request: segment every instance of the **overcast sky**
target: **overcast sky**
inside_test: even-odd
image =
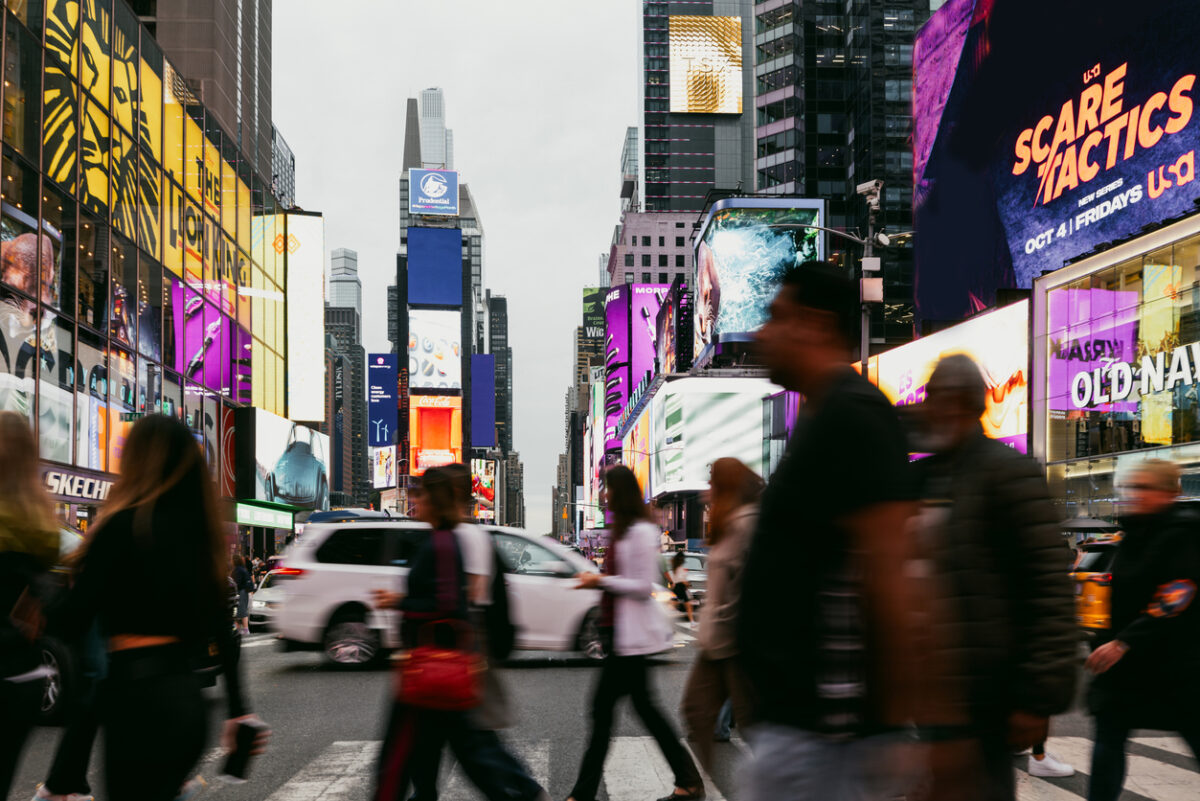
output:
[[[564,447],[563,398],[573,379],[573,333],[581,318],[581,288],[597,283],[599,253],[607,252],[619,213],[619,159],[626,126],[638,125],[639,1],[613,0],[578,7],[560,0],[457,0],[450,2],[363,0],[289,0],[273,4],[273,119],[296,154],[297,204],[326,214],[326,254],[339,246],[357,250],[363,287],[364,345],[368,351],[388,351],[386,287],[395,282],[395,255],[399,245],[398,182],[401,170],[406,99],[433,85],[445,89],[447,124],[455,133],[455,164],[471,187],[485,231],[485,284],[508,299],[514,366],[514,445],[524,462],[527,528],[538,533],[549,532],[550,499],[558,456]]]

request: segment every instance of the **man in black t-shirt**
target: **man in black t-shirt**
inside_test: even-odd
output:
[[[749,787],[751,801],[891,797],[905,788],[883,766],[890,761],[878,750],[894,744],[899,730],[914,719],[913,616],[916,599],[905,566],[913,558],[908,520],[914,509],[906,442],[894,408],[880,392],[848,365],[859,317],[857,283],[829,264],[810,262],[789,269],[757,340],[774,382],[804,394],[806,401],[783,459],[764,493],[760,519],[746,563],[739,619],[740,650],[758,703],[759,726],[751,735],[756,757]]]

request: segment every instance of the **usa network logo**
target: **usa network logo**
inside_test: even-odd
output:
[[[456,216],[459,212],[458,172],[450,170],[436,170],[410,169],[409,176],[410,199],[409,204],[410,215],[443,215]]]

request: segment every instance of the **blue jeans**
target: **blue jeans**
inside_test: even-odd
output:
[[[754,759],[747,769],[745,801],[883,801],[901,795],[912,788],[919,765],[901,766],[901,761],[891,758],[890,752],[903,744],[902,736],[892,735],[845,741],[832,740],[804,730],[772,723],[760,723],[755,726],[750,740]]]
[[[721,740],[729,740],[731,735],[731,728],[733,720],[732,698],[726,699],[720,710],[714,732],[714,737]]]

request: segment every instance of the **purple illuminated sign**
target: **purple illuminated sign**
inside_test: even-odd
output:
[[[630,370],[631,382],[636,385],[649,373],[653,373],[656,357],[656,326],[658,315],[670,286],[666,284],[646,284],[631,286],[630,338],[632,355]]]
[[[1139,292],[1098,289],[1062,289],[1049,292],[1048,392],[1050,409],[1070,412],[1078,408],[1072,401],[1072,387],[1077,375],[1100,372],[1103,387],[1108,387],[1110,369],[1113,364],[1134,364],[1137,357],[1139,326],[1138,308]],[[1132,400],[1091,406],[1094,410],[1128,412],[1136,411],[1137,401],[1135,396]]]
[[[179,282],[174,282],[171,289],[176,343],[174,369],[191,381],[199,383],[214,391],[230,393],[237,378],[239,393],[248,374],[242,372],[248,364],[249,352],[245,353],[245,364],[238,358],[237,375],[230,354],[233,336],[230,318],[222,314],[217,308],[206,302],[201,294]],[[248,343],[248,338],[240,338],[242,347]]]

